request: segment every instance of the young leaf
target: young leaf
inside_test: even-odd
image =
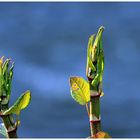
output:
[[[94,34],[90,36],[88,43],[88,47],[91,47],[92,49],[94,38]],[[90,51],[87,52],[90,53]]]
[[[92,47],[93,45],[94,35],[92,35],[89,39],[88,43],[87,54],[87,60],[86,73],[88,77],[88,71],[89,67],[93,70],[91,71],[96,71],[96,69],[93,64],[91,60]]]
[[[8,138],[7,129],[5,127],[4,123],[1,123],[0,126],[0,134],[4,136],[6,138]]]
[[[104,70],[104,56],[103,51],[101,51],[98,57],[97,66],[97,72],[98,74],[102,74]]]
[[[71,95],[75,101],[79,103],[80,105],[84,105],[88,102],[90,101],[90,95],[89,86],[88,82],[81,77],[70,77],[71,94]]]
[[[102,82],[102,77],[104,69],[104,57],[103,52],[101,52],[98,57],[97,66],[97,72],[96,76],[95,76],[93,81],[92,82],[92,86],[96,86],[95,87],[100,83],[98,82]]]
[[[100,47],[102,47],[100,46],[100,41],[102,39],[102,32],[104,31],[104,27],[103,26],[100,27],[96,36],[96,38],[95,38],[94,44],[93,44],[93,48],[92,48],[92,61],[98,61],[96,60],[98,56],[98,54],[100,53],[99,51],[100,51]],[[100,46],[100,47],[99,46]]]
[[[27,91],[21,95],[18,99],[13,106],[12,106],[7,110],[3,113],[5,115],[13,113],[14,114],[19,115],[21,110],[25,108],[29,105],[31,98],[31,96],[30,91]]]
[[[7,92],[8,96],[8,99],[10,99],[11,90],[12,80],[13,75],[14,63],[12,63],[12,65],[9,71],[9,75],[8,84],[8,88],[7,86],[8,90]]]
[[[4,63],[3,64],[2,69],[3,67],[3,74],[5,82],[5,85],[9,83],[7,83],[8,81],[8,70],[10,62],[10,59],[6,59]]]
[[[3,61],[4,56],[0,58],[0,96],[2,96],[3,90],[4,79],[3,76],[3,71],[2,67]]]
[[[93,79],[91,83],[92,85],[92,86],[96,87],[98,85],[100,78],[100,74],[96,74],[95,78]]]

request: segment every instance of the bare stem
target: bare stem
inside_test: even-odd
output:
[[[8,138],[17,138],[17,131],[16,133],[17,129],[17,126],[14,122],[13,116],[11,114],[9,115],[3,115],[1,112],[0,115],[5,126],[7,130]],[[0,109],[5,110],[8,108],[8,105],[4,105],[0,107],[3,107]]]
[[[89,119],[90,117],[90,113],[88,103],[86,103],[86,108],[88,115]]]
[[[17,138],[17,137],[16,129],[17,131],[16,127],[17,128],[15,124],[14,124],[12,120],[13,118],[12,119],[10,115],[4,115],[6,116],[2,116],[2,119],[5,126],[7,130],[8,138]]]
[[[90,123],[91,133],[91,137],[95,136],[95,134],[97,134],[100,130],[101,132],[101,127],[100,112],[100,97],[94,97],[96,98],[92,97],[90,103]]]
[[[100,130],[101,132],[101,122],[100,107],[100,97],[99,93],[94,91],[94,87],[90,84],[90,125],[91,133],[91,137],[94,137],[96,133],[97,134]]]

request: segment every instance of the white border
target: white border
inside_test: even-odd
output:
[[[0,0],[0,2],[140,2],[140,0],[136,0],[132,1],[133,0],[122,0],[124,1],[120,0],[86,0],[88,1],[84,0]]]

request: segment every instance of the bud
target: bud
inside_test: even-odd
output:
[[[13,72],[14,65],[13,63],[10,69],[10,63],[11,59],[7,59],[4,61],[3,62],[4,57],[4,55],[0,60],[0,96],[1,102],[0,100],[1,104],[5,105],[3,104],[8,104],[10,97],[11,88],[11,84]]]
[[[101,92],[102,92],[102,78],[104,67],[104,55],[102,45],[102,34],[104,30],[104,28],[105,27],[101,26],[98,31],[97,35],[96,36],[94,40],[94,35],[92,35],[89,39],[87,53],[87,61],[86,74],[89,81],[95,89],[96,91]]]

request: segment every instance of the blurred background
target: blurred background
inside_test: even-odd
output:
[[[98,28],[102,25],[106,28],[103,34],[103,44],[105,55],[105,68],[103,80],[103,89],[105,94],[101,99],[101,104],[102,126],[103,130],[109,133],[113,138],[135,138],[140,137],[140,108],[139,110],[140,102],[140,18],[140,3],[108,3],[99,2],[79,3],[68,3],[70,2],[52,3],[48,2],[44,3],[19,3],[13,2],[15,3],[0,3],[0,56],[10,57],[15,63],[11,100],[10,104],[12,105],[19,95],[28,89],[32,91],[32,100],[30,105],[26,110],[22,111],[20,116],[21,124],[18,129],[18,135],[22,138],[85,138],[90,135],[88,118],[85,107],[81,106],[72,99],[70,94],[69,77],[73,75],[81,76],[85,78],[86,54],[88,39],[90,35],[97,32]]]

